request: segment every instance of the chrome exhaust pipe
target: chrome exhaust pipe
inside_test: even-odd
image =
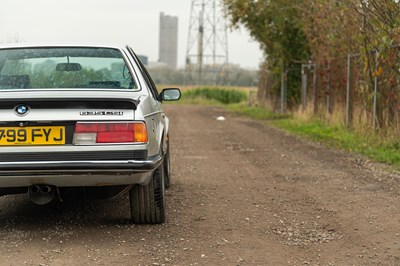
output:
[[[32,185],[29,189],[30,193],[39,193],[40,191],[40,187],[37,185]]]
[[[47,194],[51,192],[52,191],[52,187],[44,185],[45,186],[41,186],[40,189],[40,193],[45,194]]]
[[[28,194],[31,201],[36,204],[40,205],[44,205],[50,202],[54,199],[56,192],[56,191],[55,187],[46,185],[33,185],[28,188]]]

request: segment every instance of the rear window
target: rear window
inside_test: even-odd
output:
[[[0,89],[30,89],[63,88],[91,88],[114,89],[127,89],[134,90],[138,88],[134,79],[120,51],[116,49],[104,48],[30,48],[28,49],[8,49],[0,50]]]

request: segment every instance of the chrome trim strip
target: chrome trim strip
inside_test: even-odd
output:
[[[23,171],[23,172],[50,173],[64,173],[70,171],[74,171],[82,173],[101,172],[105,171],[117,173],[124,172],[147,172],[155,170],[163,161],[163,155],[157,155],[144,160],[137,160],[93,161],[43,161],[21,162],[0,162],[0,176],[7,174],[17,173]]]
[[[97,164],[101,165],[110,164],[110,165],[115,164],[131,164],[135,165],[148,164],[156,163],[157,161],[163,159],[161,158],[157,158],[154,160],[130,160],[108,161],[39,161],[17,162],[0,162],[0,166],[4,165],[8,166],[17,165],[23,165],[30,164],[43,165],[62,164],[66,165],[87,164]]]

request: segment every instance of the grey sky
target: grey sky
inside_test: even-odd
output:
[[[191,4],[191,0],[62,0],[2,0],[0,12],[0,42],[9,42],[17,39],[27,42],[76,42],[95,43],[99,42],[125,44],[131,45],[137,53],[149,56],[149,61],[158,61],[158,41],[159,13],[163,11],[166,15],[179,16],[179,36],[178,63],[180,67],[184,66]],[[244,66],[256,68],[261,60],[261,53],[258,44],[252,40],[245,30],[229,32],[229,54],[230,62]]]

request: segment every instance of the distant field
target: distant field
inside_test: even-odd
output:
[[[241,103],[246,105],[253,105],[256,103],[257,87],[245,87],[223,86],[189,86],[159,85],[158,88],[161,89],[161,88],[176,87],[180,88],[182,93],[182,98],[179,102],[175,102],[171,104],[227,104]]]
[[[230,90],[238,90],[251,92],[249,91],[256,91],[258,90],[257,87],[242,87],[228,86],[224,86],[202,85],[189,86],[175,85],[163,85],[161,84],[156,86],[160,89],[165,88],[179,88],[182,92],[185,91],[200,88],[214,88]]]

